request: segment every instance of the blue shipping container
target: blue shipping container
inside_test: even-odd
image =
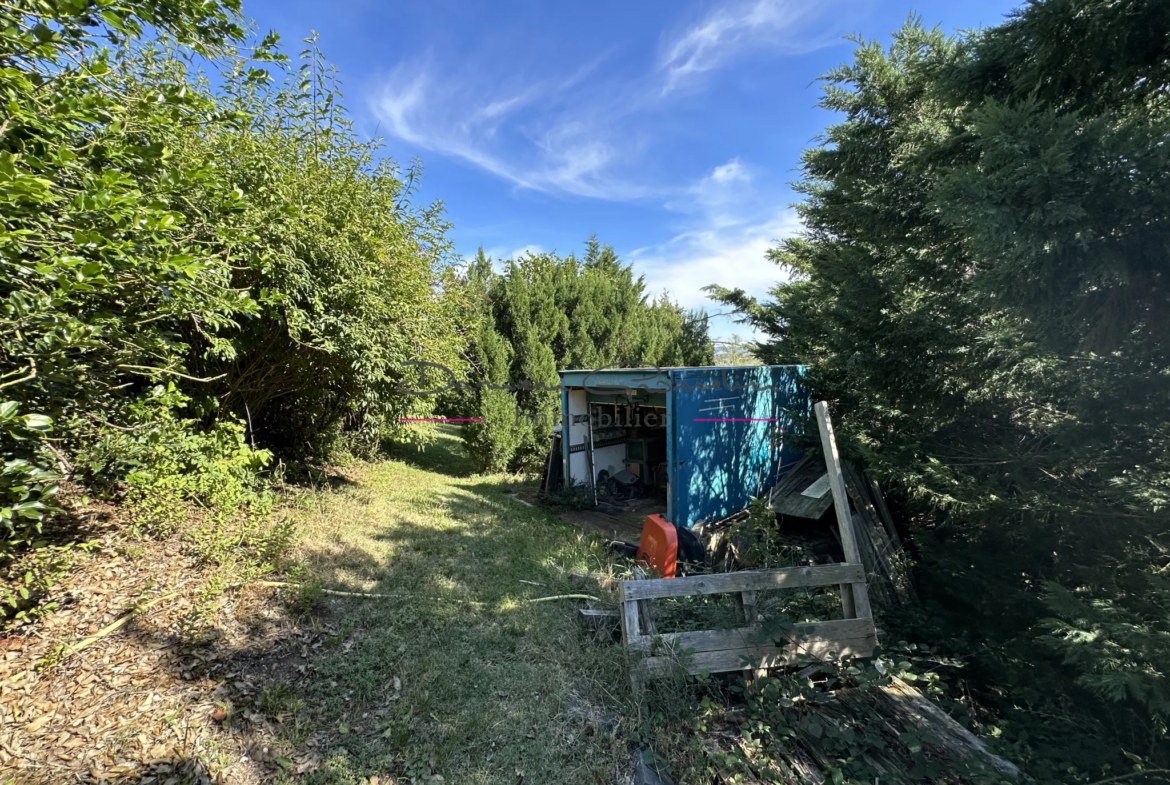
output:
[[[665,515],[669,521],[688,528],[703,520],[714,521],[747,507],[751,498],[764,495],[800,456],[790,445],[792,431],[811,412],[811,401],[803,382],[804,366],[743,366],[652,369],[618,369],[561,372],[562,391],[563,457],[566,477],[572,482],[591,484],[597,473],[589,419],[590,406],[606,402],[664,409],[665,416],[666,464],[669,474]]]

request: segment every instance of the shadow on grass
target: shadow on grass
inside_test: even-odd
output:
[[[607,596],[597,584],[581,585],[570,574],[608,565],[603,549],[589,537],[544,512],[523,506],[506,495],[506,479],[463,479],[466,466],[450,449],[453,440],[441,440],[422,452],[423,464],[449,479],[410,489],[410,474],[389,463],[375,469],[367,484],[374,501],[351,525],[365,528],[361,536],[305,543],[310,571],[332,587],[384,595],[365,599],[326,597],[341,642],[315,658],[310,675],[296,685],[314,722],[327,738],[323,766],[302,781],[323,784],[358,782],[370,776],[423,779],[440,773],[449,781],[472,783],[511,782],[570,783],[619,781],[629,759],[624,734],[633,728],[619,717],[628,716],[624,655],[617,645],[591,643],[573,618],[580,601],[570,599],[533,603],[531,599],[581,593]]]
[[[297,461],[281,463],[281,480],[287,485],[301,489],[316,490],[328,489],[333,490],[356,486],[355,482],[341,474],[328,468]]]
[[[459,426],[444,424],[436,428],[437,436],[434,441],[422,445],[388,442],[383,445],[383,450],[388,458],[406,463],[420,469],[455,478],[470,477],[475,473],[475,465],[464,447]]]
[[[620,781],[630,761],[625,737],[632,729],[621,646],[590,641],[575,624],[577,599],[532,603],[531,599],[579,593],[608,597],[597,583],[581,584],[571,573],[606,569],[608,562],[600,543],[543,511],[524,506],[508,495],[515,479],[476,476],[455,428],[444,428],[426,448],[394,447],[393,460],[367,467],[355,487],[321,492],[320,503],[307,510],[301,553],[312,585],[366,596],[314,595],[315,606],[298,627],[271,610],[281,599],[267,594],[247,610],[251,642],[221,640],[204,647],[191,647],[136,617],[123,630],[146,647],[165,647],[175,654],[158,665],[185,680],[219,685],[202,700],[230,706],[237,720],[229,732],[250,749],[268,750],[264,759],[250,753],[252,770],[264,769],[266,781],[328,785],[355,785],[375,776],[387,781],[428,781],[434,774],[459,783],[609,783]],[[184,781],[209,781],[199,761],[176,756],[168,762]],[[264,694],[285,696],[276,708]],[[315,761],[301,775],[294,772],[307,760]],[[298,599],[296,590],[283,590],[288,599]]]
[[[92,661],[123,646],[141,654],[142,674],[153,669],[181,709],[171,718],[191,729],[191,740],[156,753],[130,737],[107,740],[109,751],[135,762],[140,781],[210,782],[221,769],[226,777],[325,785],[356,784],[375,776],[385,781],[425,781],[435,774],[460,783],[613,783],[628,766],[624,657],[619,646],[591,644],[574,623],[576,599],[531,603],[533,598],[580,593],[607,596],[597,584],[581,585],[569,574],[604,567],[605,551],[586,536],[544,512],[524,506],[507,495],[516,478],[475,476],[456,429],[447,427],[426,449],[396,448],[396,460],[363,467],[360,481],[309,477],[317,502],[291,514],[305,516],[305,585],[368,595],[340,596],[290,589],[239,589],[230,635],[200,645],[176,634],[162,614],[133,615],[117,633],[79,656]],[[281,606],[316,604],[298,625]],[[228,707],[229,722],[213,719],[215,706]]]

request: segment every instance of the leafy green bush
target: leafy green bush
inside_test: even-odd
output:
[[[172,153],[183,127],[229,123],[206,90],[190,89],[173,64],[127,45],[146,35],[155,47],[186,46],[212,58],[221,55],[224,45],[241,41],[244,33],[232,3],[180,0],[174,3],[133,2],[119,6],[74,0],[62,2],[9,4],[0,9],[0,95],[6,108],[0,135],[0,369],[5,395],[12,397],[0,415],[0,442],[5,464],[0,486],[5,531],[0,534],[0,553],[8,602],[6,617],[27,618],[64,567],[63,545],[21,556],[23,548],[43,549],[53,538],[47,528],[57,481],[73,470],[72,458],[105,432],[120,433],[127,427],[110,423],[132,415],[152,377],[184,378],[177,368],[184,351],[175,326],[192,321],[214,331],[255,310],[246,294],[232,288],[230,263],[193,242],[175,207],[198,181],[221,194],[221,213],[232,210],[232,185],[222,180],[211,185],[208,166],[178,166]]]
[[[165,536],[176,530],[194,508],[209,526],[222,526],[239,516],[266,516],[272,509],[272,492],[260,474],[273,458],[269,451],[255,449],[246,443],[243,425],[223,421],[208,429],[200,429],[196,420],[182,417],[180,413],[190,400],[172,384],[155,386],[149,396],[128,407],[126,427],[103,430],[96,442],[78,455],[92,483],[117,481],[124,483],[126,502],[132,516],[132,524],[138,534]]]
[[[334,447],[367,452],[384,437],[411,437],[399,418],[429,414],[433,399],[399,394],[400,385],[417,385],[412,359],[457,363],[460,342],[442,286],[448,249],[441,206],[411,207],[420,169],[400,170],[352,132],[333,74],[310,38],[303,69],[291,69],[274,35],[250,42],[235,0],[134,0],[116,5],[100,0],[57,0],[0,7],[0,98],[6,107],[0,138],[0,386],[9,402],[0,407],[0,557],[8,563],[46,533],[58,480],[69,476],[126,499],[137,533],[162,536],[181,527],[209,561],[240,553],[261,564],[290,536],[285,526],[267,523],[272,502],[263,471],[274,454],[326,458]]]
[[[182,127],[228,123],[206,90],[190,89],[174,67],[130,48],[112,48],[109,42],[128,43],[150,26],[159,45],[183,40],[210,55],[244,35],[230,6],[214,2],[132,3],[118,9],[82,1],[9,5],[0,10],[0,51],[7,65],[0,74],[0,94],[8,110],[0,141],[0,212],[5,218],[0,243],[0,362],[7,392],[26,411],[44,413],[60,423],[80,411],[108,421],[133,399],[142,379],[175,368],[185,348],[175,340],[177,324],[194,322],[214,330],[256,310],[246,294],[231,287],[231,265],[192,241],[175,206],[197,182],[220,192],[221,213],[233,210],[232,185],[212,178],[208,166],[179,166],[172,154]],[[73,447],[70,433],[62,431],[63,447]]]
[[[466,423],[462,429],[466,448],[479,470],[488,473],[506,471],[520,442],[520,427],[515,399],[507,390],[509,347],[495,330],[490,320],[484,318],[480,323],[480,329],[472,346],[471,366],[480,376],[481,384],[468,394],[465,399],[468,410],[476,421]]]
[[[17,401],[0,402],[0,443],[6,447],[0,476],[0,555],[5,555],[15,550],[33,545],[42,534],[45,515],[57,509],[55,497],[58,489],[59,474],[37,465],[18,454],[30,454],[29,444],[35,447],[37,438],[52,427],[51,419],[43,415],[20,415]]]
[[[232,63],[218,106],[241,119],[238,124],[188,130],[174,155],[193,167],[214,161],[215,180],[230,182],[240,193],[229,220],[216,219],[222,198],[217,188],[197,189],[186,202],[187,220],[217,254],[236,260],[231,285],[249,293],[256,306],[255,316],[215,333],[192,321],[181,327],[188,348],[186,367],[198,376],[215,379],[206,386],[220,407],[251,423],[254,438],[287,456],[326,458],[336,443],[351,453],[369,454],[383,438],[409,438],[418,431],[400,423],[403,418],[429,416],[435,398],[400,394],[399,389],[419,389],[417,360],[459,367],[461,342],[451,301],[440,294],[450,246],[440,204],[415,209],[410,202],[422,172],[417,165],[404,172],[379,153],[379,143],[361,141],[351,127],[332,74],[310,37],[301,71],[285,72],[281,82],[248,79],[245,63]]]
[[[17,556],[9,556],[0,563],[0,618],[10,622],[23,622],[36,619],[52,612],[58,605],[54,602],[45,602],[51,590],[75,565],[86,549],[71,547],[67,545],[44,545]]]

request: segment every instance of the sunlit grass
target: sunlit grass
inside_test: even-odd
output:
[[[329,742],[322,767],[301,780],[316,783],[358,783],[371,776],[425,778],[435,774],[458,783],[559,783],[612,782],[630,760],[623,734],[631,728],[627,677],[619,646],[588,642],[574,623],[575,600],[528,604],[530,598],[583,591],[568,575],[609,570],[601,544],[543,511],[520,505],[504,491],[521,480],[511,476],[474,476],[455,434],[447,430],[422,454],[408,447],[392,460],[354,467],[347,472],[353,483],[315,495],[299,510],[300,551],[309,575],[331,588],[391,595],[387,598],[328,598],[318,612],[338,633],[315,662],[312,676],[301,689],[305,710]],[[613,730],[596,721],[597,709],[623,722]]]

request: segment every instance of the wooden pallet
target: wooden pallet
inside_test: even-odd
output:
[[[825,565],[734,572],[665,579],[647,579],[636,569],[633,580],[623,582],[620,590],[622,639],[628,651],[641,657],[630,675],[636,690],[645,681],[680,667],[692,674],[750,670],[758,674],[771,667],[793,664],[803,658],[822,659],[835,656],[871,657],[877,641],[862,562],[853,528],[844,479],[826,403],[820,402],[815,407],[846,563]],[[787,640],[776,642],[765,635],[756,610],[757,592],[764,590],[827,586],[840,585],[844,619],[797,624],[785,636]],[[738,595],[742,628],[659,634],[654,625],[651,603],[653,599],[728,593]]]

